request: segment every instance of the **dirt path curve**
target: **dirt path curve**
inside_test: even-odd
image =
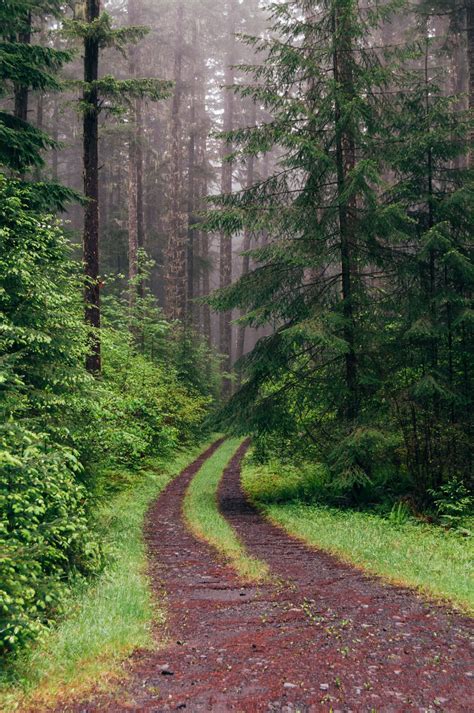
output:
[[[227,468],[219,494],[222,510],[254,555],[266,560],[282,582],[258,587],[242,586],[233,571],[218,559],[211,548],[195,540],[183,524],[181,506],[188,484],[212,449],[171,483],[150,512],[146,532],[150,551],[151,571],[158,597],[167,592],[170,644],[160,652],[138,652],[127,665],[130,676],[114,696],[98,696],[77,706],[63,706],[60,711],[167,711],[176,710],[254,713],[260,711],[362,711],[382,713],[408,711],[473,711],[473,663],[468,654],[468,636],[472,628],[469,620],[427,603],[405,589],[389,587],[295,541],[264,521],[246,502],[239,485],[240,463],[246,449],[243,445]]]

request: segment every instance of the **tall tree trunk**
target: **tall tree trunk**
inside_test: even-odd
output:
[[[166,305],[167,317],[184,322],[186,315],[186,259],[187,233],[183,205],[182,131],[181,122],[182,82],[184,15],[183,3],[181,1],[177,7],[176,18],[176,42],[174,64],[174,74],[175,86],[172,106],[171,127],[171,209],[167,256],[167,292]]]
[[[86,199],[84,217],[83,256],[86,281],[85,288],[85,319],[90,328],[90,347],[86,363],[87,369],[92,373],[99,373],[101,369],[101,354],[99,333],[100,325],[99,247],[99,184],[98,137],[99,99],[97,89],[93,83],[98,80],[99,57],[99,40],[92,35],[84,39],[84,76],[85,86],[83,95],[84,107],[83,130],[84,192]],[[86,0],[86,22],[91,23],[100,17],[100,0]]]
[[[341,260],[343,309],[344,323],[344,338],[347,344],[347,351],[345,355],[345,374],[348,397],[345,410],[347,419],[352,420],[357,417],[359,410],[358,369],[355,345],[355,334],[353,269],[354,257],[353,252],[356,241],[355,227],[356,219],[356,201],[354,197],[346,201],[343,197],[346,190],[348,177],[355,167],[355,148],[353,130],[343,116],[341,107],[350,102],[354,95],[352,60],[351,27],[348,3],[339,1],[333,13],[333,41],[334,45],[333,62],[334,77],[340,98],[336,98],[335,106],[337,178],[339,201],[340,254]]]
[[[58,100],[55,95],[53,98],[53,112],[52,119],[53,123],[52,130],[52,137],[55,142],[57,142],[59,137],[59,111]],[[53,182],[58,180],[58,152],[57,148],[53,148],[51,154],[52,154],[51,161],[51,166]]]
[[[139,171],[138,164],[138,146],[140,139],[138,132],[137,117],[138,113],[137,109],[138,99],[133,104],[129,142],[128,171],[128,249],[129,279],[129,295],[130,309],[134,306],[139,288],[137,282],[139,269],[138,264],[139,233],[138,224],[139,220],[138,213],[138,175]],[[136,77],[138,57],[137,48],[132,45],[129,49],[129,74],[131,78]],[[138,11],[136,0],[128,0],[128,23],[133,26],[138,24]]]
[[[228,50],[226,58],[225,77],[225,83],[227,87],[233,85],[235,79],[234,68],[236,49],[235,33],[236,29],[236,0],[229,0],[227,4],[228,16]],[[232,311],[221,312],[219,321],[220,331],[220,351],[223,356],[222,366],[225,374],[230,374],[232,366]],[[220,289],[228,287],[232,281],[232,239],[230,235],[221,234],[220,243]],[[233,163],[225,159],[233,150],[232,143],[224,140],[222,146],[222,164],[221,191],[223,195],[232,194],[233,184]],[[230,88],[225,91],[224,106],[223,131],[228,132],[233,131],[234,119],[234,93]],[[223,382],[223,397],[229,396],[231,391],[231,379],[225,375]]]
[[[192,51],[194,52],[190,92],[191,96],[190,115],[189,120],[190,124],[189,131],[188,158],[188,230],[187,253],[187,318],[190,325],[194,324],[194,301],[195,291],[194,287],[195,273],[195,252],[197,232],[194,226],[196,219],[197,181],[196,151],[197,133],[197,113],[196,109],[197,99],[197,75],[199,63],[198,55],[199,51],[198,44],[198,29],[197,20],[193,18],[192,35]]]
[[[466,11],[467,43],[467,50],[469,73],[469,107],[471,111],[474,110],[474,0],[467,0]],[[472,130],[470,138],[470,166],[474,168],[474,130]]]
[[[211,267],[210,262],[209,235],[207,231],[202,231],[200,243],[200,256],[203,264],[202,271],[202,283],[201,296],[207,296],[211,293],[210,281]],[[200,169],[201,173],[200,192],[202,199],[206,198],[208,194],[208,174],[209,170],[207,144],[207,130],[203,130],[200,139]],[[202,313],[203,333],[209,347],[212,347],[211,312],[209,304],[205,303],[202,306]],[[203,129],[207,126],[207,122],[203,121]],[[201,109],[205,112],[205,106],[203,102]]]
[[[246,276],[249,272],[250,268],[250,257],[244,253],[249,251],[251,247],[251,232],[247,225],[244,230],[243,243],[242,250],[243,248],[242,276]],[[246,326],[242,323],[238,328],[237,340],[236,357],[237,362],[244,356],[245,344]],[[247,158],[246,186],[247,190],[253,186],[255,178],[255,157],[252,155]],[[256,102],[252,101],[249,120],[249,126],[255,126],[256,122]],[[241,374],[239,369],[239,386],[241,382]],[[242,311],[241,317],[245,314]]]
[[[28,119],[28,110],[29,90],[27,86],[17,83],[14,88],[14,114],[16,118],[26,122]],[[30,10],[25,16],[25,25],[22,31],[18,35],[18,42],[28,45],[31,44],[32,26],[32,15]]]

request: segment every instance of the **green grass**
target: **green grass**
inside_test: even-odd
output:
[[[256,467],[249,462],[244,465],[243,475],[244,487],[252,499],[274,523],[283,527],[286,531],[310,544],[334,554],[343,560],[389,581],[415,587],[432,597],[448,600],[455,605],[470,613],[474,613],[474,588],[473,583],[474,551],[472,538],[409,518],[405,522],[395,523],[380,515],[307,503],[298,500],[288,501],[291,496],[291,478],[280,475],[274,468]],[[292,481],[296,492],[301,493],[302,485],[295,473]]]
[[[85,691],[91,684],[107,686],[119,670],[119,665],[135,648],[152,646],[153,642],[152,626],[165,620],[165,602],[154,602],[146,573],[146,553],[143,535],[144,518],[150,504],[164,488],[168,482],[196,458],[204,447],[200,447],[181,453],[170,463],[157,462],[150,464],[141,474],[132,476],[132,485],[102,506],[97,514],[98,525],[103,537],[102,542],[110,563],[96,582],[75,592],[69,603],[67,617],[9,671],[0,673],[0,710],[20,710],[27,705],[36,711],[48,706],[58,695],[67,690],[68,700],[76,693]]]
[[[235,453],[242,441],[238,439],[231,439],[226,441],[204,465],[192,481],[188,489],[184,503],[184,513],[187,521],[194,535],[214,546],[237,571],[245,581],[260,581],[267,576],[268,568],[266,564],[248,555],[233,529],[219,512],[217,502],[217,490],[225,468],[231,458]]]

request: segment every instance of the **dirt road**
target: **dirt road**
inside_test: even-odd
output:
[[[173,481],[149,513],[146,532],[150,555],[150,570],[157,597],[167,596],[169,646],[157,652],[137,652],[126,665],[129,675],[113,696],[95,696],[74,706],[64,704],[61,710],[88,712],[99,711],[286,711],[362,711],[382,713],[409,711],[442,711],[453,713],[474,711],[474,662],[469,642],[473,629],[470,619],[428,602],[409,590],[387,585],[300,543],[268,523],[247,503],[240,486],[240,464],[246,448],[244,444],[227,468],[219,493],[221,511],[235,528],[252,555],[268,562],[277,581],[257,587],[245,585],[208,545],[195,540],[182,521],[182,505],[187,486],[210,451]]]

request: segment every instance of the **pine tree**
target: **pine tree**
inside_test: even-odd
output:
[[[258,265],[230,288],[219,290],[212,302],[219,309],[244,308],[248,325],[273,325],[273,334],[261,340],[245,360],[246,380],[226,411],[230,421],[254,433],[261,455],[270,448],[282,452],[315,451],[338,480],[357,491],[380,470],[396,472],[397,453],[404,451],[405,464],[422,493],[448,475],[442,464],[447,451],[428,447],[422,465],[426,472],[436,459],[440,472],[429,481],[413,465],[413,432],[408,435],[406,414],[419,406],[424,418],[434,408],[434,415],[422,434],[434,445],[444,425],[448,395],[436,395],[450,359],[461,362],[467,352],[466,339],[452,330],[466,307],[470,266],[465,246],[470,223],[466,177],[452,171],[452,162],[465,151],[466,123],[433,82],[417,46],[382,50],[373,40],[392,8],[350,0],[303,0],[273,5],[273,36],[267,40],[249,37],[245,40],[266,56],[262,64],[245,70],[254,81],[239,92],[262,103],[274,118],[254,129],[237,130],[226,135],[248,157],[272,152],[278,157],[275,174],[231,196],[220,196],[207,228],[231,233],[266,231],[269,242],[250,253]],[[418,317],[422,311],[430,323],[422,355],[414,348],[400,355],[400,341],[407,314]],[[450,448],[460,453],[467,422],[455,421],[458,441],[450,430]],[[408,396],[400,374],[419,357]],[[428,246],[447,232],[445,248]],[[463,276],[446,266],[448,254]],[[444,332],[442,361],[439,329]],[[467,463],[465,448],[458,465]],[[462,219],[453,209],[462,205]],[[454,358],[454,344],[463,345]],[[417,391],[424,404],[415,405]]]
[[[135,43],[145,36],[148,31],[143,27],[125,27],[113,29],[109,14],[101,12],[101,0],[86,0],[84,20],[74,19],[66,24],[67,34],[71,37],[81,38],[84,45],[84,68],[83,95],[81,105],[83,121],[84,192],[86,200],[84,222],[83,252],[85,275],[85,319],[90,328],[90,353],[86,363],[90,373],[100,373],[101,367],[99,328],[100,324],[99,233],[99,116],[104,110],[113,113],[135,100],[147,97],[157,100],[166,96],[170,87],[169,82],[150,78],[118,80],[110,76],[99,77],[100,51],[106,47],[113,47],[121,51],[129,45]]]
[[[0,57],[1,74],[0,83],[0,95],[5,98],[12,91],[14,98],[13,113],[8,113],[4,108],[0,113],[0,164],[23,175],[31,166],[40,167],[43,163],[42,152],[55,144],[42,130],[33,126],[28,120],[28,95],[30,90],[47,91],[58,91],[60,87],[57,74],[61,67],[71,59],[71,53],[31,44],[35,16],[57,9],[58,2],[43,0],[15,0],[15,2],[2,2],[0,9],[1,36]],[[60,197],[56,188],[56,198]]]

